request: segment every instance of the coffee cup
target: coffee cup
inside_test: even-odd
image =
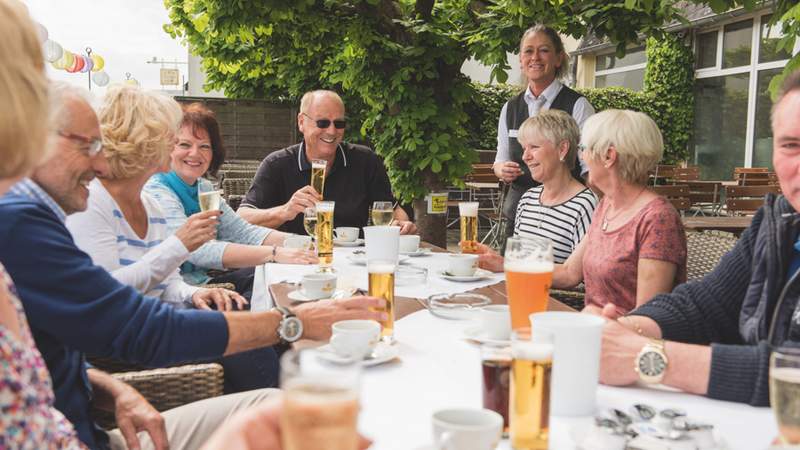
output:
[[[464,409],[448,409],[436,411],[432,417],[433,427],[434,447],[438,450],[491,450],[495,449],[501,438],[503,423],[502,415],[488,409]]]
[[[298,249],[302,249],[306,250],[311,248],[312,240],[310,236],[293,235],[288,237],[284,240],[283,246],[287,248]]]
[[[336,353],[342,356],[350,357],[361,359],[371,354],[380,339],[381,329],[380,323],[370,320],[346,320],[337,322],[332,325],[332,336],[330,340],[330,345]]]
[[[304,275],[301,279],[301,293],[306,297],[310,299],[318,299],[330,297],[334,292],[336,288],[336,275],[329,273],[313,273]]]
[[[455,276],[468,277],[474,275],[478,267],[478,255],[470,254],[455,254],[450,256],[448,270],[449,274]]]
[[[486,335],[489,339],[498,340],[507,340],[510,338],[511,324],[509,305],[487,305],[482,308],[481,313],[481,317]]]
[[[353,242],[357,240],[359,235],[359,228],[355,227],[338,227],[334,229],[334,234],[336,239],[343,242]]]
[[[416,253],[419,249],[420,240],[420,236],[416,235],[404,235],[399,237],[399,251],[402,253]]]

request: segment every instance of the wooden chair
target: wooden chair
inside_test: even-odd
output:
[[[692,205],[690,198],[689,200],[690,192],[689,185],[659,185],[651,187],[652,191],[659,195],[666,197],[673,205],[682,214],[690,209]]]
[[[726,194],[726,206],[728,214],[737,215],[752,215],[763,203],[763,198],[766,194],[771,193],[780,194],[781,192],[779,185],[762,185],[760,186],[727,186],[725,190]]]
[[[668,180],[672,179],[674,175],[675,165],[666,165],[658,164],[654,169],[649,172],[650,179],[653,186],[660,184],[666,184]]]
[[[678,184],[683,184],[689,181],[695,181],[700,179],[700,168],[697,166],[690,166],[688,167],[678,167],[674,168],[673,173],[672,179],[673,183]]]
[[[701,232],[693,231],[686,231],[687,243],[687,281],[700,279],[715,268],[723,256],[734,247],[738,240],[734,234],[718,231],[705,231]]]
[[[766,167],[760,167],[750,168],[738,167],[734,169],[733,175],[733,179],[739,186],[752,186],[773,184],[777,184],[777,176]]]
[[[692,204],[694,215],[701,215],[705,216],[707,213],[711,215],[718,215],[721,207],[722,186],[721,182],[703,182],[697,180],[684,182],[689,188],[689,195],[688,197]]]

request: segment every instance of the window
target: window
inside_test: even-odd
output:
[[[772,144],[771,115],[772,102],[768,88],[771,80],[777,75],[781,73],[782,68],[759,70],[757,77],[756,99],[752,167],[772,167]]]
[[[723,40],[722,68],[743,66],[751,64],[750,63],[753,22],[752,19],[727,25],[724,27]]]
[[[646,52],[643,46],[629,50],[624,57],[620,58],[613,53],[598,55],[596,60],[595,87],[600,87],[619,86],[638,91],[642,90],[643,86],[644,72],[646,64]]]
[[[707,68],[711,68],[716,66],[717,51],[718,31],[712,31],[714,32],[700,34],[697,39],[696,59],[697,67],[698,69]]]
[[[787,59],[791,58],[791,53],[784,49],[778,50],[778,44],[783,35],[781,32],[782,24],[780,23],[770,26],[769,21],[772,15],[766,15],[761,18],[760,44],[759,49],[759,62],[761,63]]]

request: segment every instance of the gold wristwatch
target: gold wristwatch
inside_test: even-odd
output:
[[[665,353],[665,346],[663,340],[657,340],[653,339],[644,346],[635,359],[635,365],[634,369],[644,383],[651,384],[661,383],[668,366],[668,359]]]

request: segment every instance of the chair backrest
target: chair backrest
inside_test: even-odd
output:
[[[650,184],[654,185],[659,184],[659,180],[663,181],[667,179],[672,179],[674,175],[675,165],[669,165],[659,164],[653,169],[649,171],[649,175],[651,179],[651,183]]]
[[[750,185],[758,185],[777,184],[777,177],[775,173],[770,171],[769,168],[763,167],[758,167],[754,168],[734,168],[733,178],[738,184],[743,186]]]
[[[691,231],[687,231],[687,281],[695,280],[701,278],[714,269],[723,255],[732,249],[738,240],[733,234],[719,231],[705,231],[701,232]]]
[[[721,183],[717,183],[693,181],[687,181],[683,182],[689,187],[689,198],[693,204],[702,203],[718,203],[721,197],[722,191],[722,187]]]
[[[225,196],[238,195],[245,195],[249,189],[249,188],[252,183],[252,179],[242,178],[224,178],[222,181],[222,189]]]
[[[688,167],[677,167],[673,170],[673,174],[672,178],[673,182],[678,183],[689,181],[700,180],[700,168],[697,166],[690,166]]]
[[[678,211],[688,211],[691,207],[692,203],[689,197],[690,195],[690,190],[688,185],[657,185],[650,188],[657,194],[666,197]]]
[[[729,214],[738,215],[749,215],[754,214],[763,203],[763,197],[768,193],[772,193],[779,194],[781,191],[779,185],[764,185],[760,186],[726,186],[726,206]]]
[[[220,170],[217,176],[223,179],[228,178],[247,178],[252,180],[255,176],[257,172],[256,170],[234,169],[229,170]]]
[[[497,182],[499,181],[493,170],[493,164],[473,164],[471,173],[466,176],[465,181],[480,182]]]

